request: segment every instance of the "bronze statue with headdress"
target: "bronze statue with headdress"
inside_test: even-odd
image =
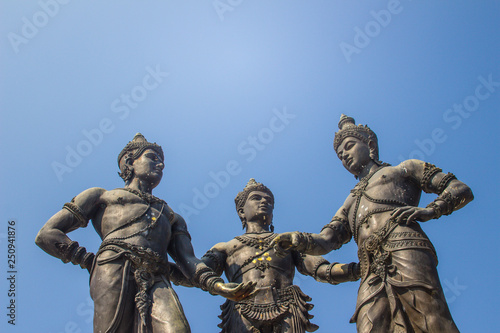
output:
[[[458,332],[447,305],[437,272],[437,258],[435,249],[419,223],[446,216],[463,207],[474,198],[471,189],[452,174],[447,174],[432,164],[417,160],[408,160],[394,166],[379,161],[379,148],[376,134],[367,125],[356,125],[353,118],[342,115],[339,124],[339,131],[335,133],[334,148],[345,169],[360,180],[351,191],[345,202],[319,234],[307,234],[299,232],[280,234],[273,242],[277,253],[283,255],[292,249],[309,254],[325,254],[342,246],[353,238],[358,245],[358,255],[361,266],[361,280],[355,312],[350,322],[356,323],[358,332]],[[438,194],[437,198],[424,208],[418,206],[422,192]]]
[[[222,311],[220,328],[222,333],[287,332],[292,333],[313,332],[319,327],[309,321],[314,317],[309,312],[313,306],[310,297],[303,293],[299,287],[292,284],[296,268],[301,274],[311,276],[321,282],[336,284],[348,281],[356,281],[359,277],[359,265],[355,263],[346,264],[330,263],[320,256],[301,255],[298,251],[292,251],[282,258],[276,255],[271,243],[276,236],[273,225],[274,196],[270,189],[252,178],[241,192],[235,198],[236,211],[246,232],[227,242],[216,244],[202,257],[203,261],[220,276],[224,271],[228,281],[238,283],[245,283],[256,280],[257,285],[253,295],[240,301],[227,300],[221,307]]]
[[[125,182],[125,187],[108,191],[101,188],[91,188],[79,194],[68,203],[43,226],[36,237],[36,242],[43,250],[67,263],[78,265],[90,272],[90,293],[94,303],[94,332],[141,332],[169,332],[173,333],[190,332],[190,328],[176,294],[171,285],[171,281],[178,284],[186,282],[214,294],[218,294],[231,299],[239,300],[249,295],[255,286],[252,282],[239,285],[231,283],[227,284],[199,259],[195,257],[186,223],[182,217],[174,212],[165,201],[153,195],[152,190],[161,182],[164,165],[163,149],[155,143],[150,143],[139,132],[125,147],[118,156],[119,173]],[[102,241],[96,254],[89,252],[67,236],[69,232],[88,225],[90,220]],[[167,254],[178,264],[168,263]]]

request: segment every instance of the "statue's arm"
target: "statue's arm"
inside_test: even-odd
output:
[[[172,236],[169,244],[168,251],[169,255],[172,257],[186,277],[192,278],[194,275],[196,270],[196,266],[202,262],[195,256],[193,247],[191,241],[191,237],[188,231],[185,220],[179,215],[175,214],[174,222],[172,226]]]
[[[400,223],[405,220],[408,224],[414,221],[419,221],[424,222],[433,219],[437,219],[443,215],[448,215],[468,204],[474,197],[471,189],[464,183],[460,181],[451,173],[443,173],[442,170],[431,164],[418,160],[408,160],[398,165],[404,177],[410,177],[424,192],[438,194],[438,197],[424,208],[406,206],[398,209],[393,212],[393,216],[397,218]]]
[[[226,248],[226,243],[218,243],[209,250],[202,256],[201,260],[209,267],[220,277],[224,271],[227,257]]]
[[[294,249],[305,254],[316,255],[323,255],[339,248],[344,244],[350,241],[352,237],[352,233],[350,229],[348,220],[347,213],[352,202],[352,198],[350,195],[329,223],[323,227],[322,231],[318,234],[305,233],[301,232],[290,232],[281,234],[274,239],[272,243],[276,252],[280,256],[284,256],[287,251]]]
[[[71,240],[66,234],[81,227],[86,227],[89,221],[100,207],[101,197],[105,190],[100,188],[91,188],[77,195],[70,203],[66,203],[61,210],[49,219],[36,236],[35,243],[46,252],[51,255],[60,259],[65,263],[70,262],[74,264],[79,264],[84,268],[90,269],[90,266],[93,259],[93,254],[86,252],[85,248],[79,246],[77,242]]]
[[[172,227],[172,237],[169,246],[168,253],[174,260],[184,275],[191,281],[192,285],[209,292],[214,295],[220,295],[229,299],[237,301],[249,296],[253,291],[255,287],[255,283],[251,282],[239,284],[233,283],[224,283],[224,280],[217,275],[213,270],[202,261],[196,257],[191,243],[191,239],[187,230],[187,226],[183,218],[179,215],[175,213],[175,221]]]
[[[217,249],[223,244],[218,244],[208,251],[205,254],[201,259],[204,264],[214,271],[216,275],[220,276],[223,272],[224,268],[225,258],[224,253],[223,253]],[[170,280],[176,285],[181,285],[187,287],[195,287],[195,285],[192,278],[187,278],[182,271],[179,265],[173,263],[169,263],[170,269]]]
[[[301,255],[300,260],[296,254],[294,257],[298,271],[302,274],[311,276],[315,279],[320,282],[334,284],[338,284],[343,282],[354,281],[358,280],[360,277],[360,264],[354,262],[347,264],[343,264],[335,262],[331,263],[321,256]]]

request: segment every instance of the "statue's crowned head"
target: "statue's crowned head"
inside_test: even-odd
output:
[[[370,156],[373,161],[378,164],[382,164],[379,160],[378,142],[376,134],[366,125],[356,125],[354,119],[343,114],[342,113],[339,123],[338,122],[339,131],[335,133],[334,141],[333,145],[336,152],[337,152],[339,147],[345,138],[350,137],[354,137],[360,140],[368,145],[370,141],[374,142],[375,148],[371,151]]]
[[[258,191],[266,193],[272,198],[272,203],[274,206],[274,196],[270,189],[261,183],[256,182],[254,178],[251,178],[248,182],[245,187],[242,191],[238,193],[235,199],[235,203],[237,212],[244,207],[247,200],[251,192]],[[239,215],[242,222],[243,229],[246,227],[246,219],[240,215]],[[274,229],[272,226],[271,224],[271,228]]]
[[[119,174],[123,179],[126,182],[133,177],[133,173],[130,167],[134,160],[140,157],[145,150],[149,149],[153,150],[159,154],[162,160],[164,159],[163,148],[155,143],[148,142],[144,136],[140,133],[137,133],[134,137],[123,149],[118,156],[118,163],[120,170]]]

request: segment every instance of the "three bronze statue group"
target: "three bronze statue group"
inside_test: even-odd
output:
[[[450,173],[444,173],[434,165],[418,160],[408,160],[394,166],[380,161],[377,137],[368,126],[356,125],[353,118],[342,115],[334,140],[334,149],[345,168],[359,180],[330,222],[316,234],[301,232],[274,233],[273,220],[274,196],[270,189],[252,178],[235,199],[236,210],[246,232],[224,243],[215,244],[200,260],[195,256],[185,221],[169,207],[165,201],[152,195],[152,190],[161,182],[164,160],[162,148],[138,133],[119,154],[118,163],[125,187],[108,191],[101,188],[89,188],[72,199],[42,227],[36,238],[36,244],[53,256],[82,267],[90,272],[90,293],[94,303],[94,333],[166,332],[181,333],[191,331],[178,298],[170,283],[197,288],[227,298],[222,307],[220,330],[229,333],[314,332],[319,327],[310,322],[311,299],[293,284],[295,269],[321,282],[332,284],[360,280],[356,306],[351,322],[356,324],[357,332],[458,332],[447,305],[437,272],[437,258],[435,249],[419,224],[459,210],[474,198],[471,189]],[[88,225],[90,219],[102,242],[96,254],[89,252],[67,236],[71,231]],[[359,262],[346,264],[330,263],[321,256],[339,248],[353,238],[357,242]],[[437,194],[437,198],[424,208],[418,207],[422,191]],[[219,276],[226,275],[227,283]],[[175,261],[169,263],[167,255]]]

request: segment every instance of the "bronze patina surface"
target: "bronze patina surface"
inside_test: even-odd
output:
[[[355,125],[353,118],[342,115],[334,141],[334,148],[345,169],[355,176],[359,181],[331,221],[319,234],[287,233],[279,235],[273,242],[278,253],[284,254],[293,249],[309,254],[324,254],[339,248],[353,238],[358,245],[358,254],[361,266],[361,282],[358,294],[356,310],[350,322],[356,322],[358,332],[458,332],[447,305],[437,272],[437,257],[433,246],[419,223],[446,216],[463,207],[474,198],[471,189],[452,174],[447,174],[432,164],[417,160],[407,160],[395,166],[380,162],[377,138],[374,132],[367,126]],[[437,198],[424,208],[418,207],[422,191],[437,194]]]
[[[303,293],[299,287],[293,284],[296,268],[302,274],[311,276],[319,281],[335,284],[359,279],[359,265],[355,263],[346,264],[330,263],[321,256],[304,255],[294,250],[282,257],[277,256],[271,243],[275,236],[273,222],[274,194],[265,186],[251,178],[243,191],[238,194],[235,200],[236,209],[246,233],[224,243],[215,244],[201,259],[219,275],[224,272],[229,282],[242,283],[257,282],[256,291],[252,296],[239,302],[228,300],[221,306],[222,312],[221,316],[222,322],[219,326],[224,333],[251,333],[255,332],[268,333],[274,332],[279,333],[283,332],[295,333],[316,331],[319,327],[309,321],[314,317],[308,313],[314,306],[308,302],[312,299]]]
[[[190,328],[176,294],[169,281],[189,280],[190,284],[234,300],[240,300],[252,292],[254,284],[224,284],[222,279],[194,255],[190,236],[184,219],[173,211],[165,201],[152,195],[152,191],[162,180],[164,164],[163,150],[158,144],[148,142],[139,132],[126,146],[118,156],[120,175],[126,183],[124,187],[108,191],[101,188],[90,188],[77,195],[46,223],[36,236],[36,244],[51,255],[86,269],[90,272],[90,293],[94,303],[94,332],[169,332],[173,333],[190,332]],[[102,244],[95,255],[68,237],[67,233],[88,226],[89,219],[102,240]],[[167,254],[178,264],[168,263]]]

